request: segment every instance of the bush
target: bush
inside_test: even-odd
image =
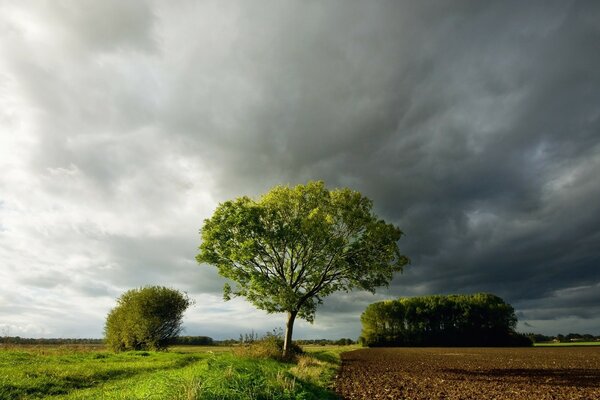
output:
[[[177,290],[158,286],[150,286],[137,289],[133,289],[126,292],[117,300],[117,306],[110,311],[106,320],[105,331],[106,343],[113,351],[138,350],[161,350],[166,348],[172,339],[180,333],[183,313],[192,303],[187,295]]]
[[[284,360],[283,353],[283,347],[284,341],[279,335],[269,333],[261,339],[250,342],[234,349],[234,353],[240,356],[265,359]],[[302,347],[292,342],[290,346],[288,360],[290,360],[303,353]]]

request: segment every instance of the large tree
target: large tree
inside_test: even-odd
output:
[[[403,233],[399,228],[380,219],[373,213],[371,201],[358,192],[346,189],[327,190],[323,182],[310,182],[296,187],[277,186],[257,200],[243,197],[220,204],[210,219],[205,220],[201,231],[202,239],[197,262],[215,265],[221,275],[235,282],[235,288],[225,284],[224,297],[227,301],[232,296],[243,296],[257,307],[271,313],[287,313],[287,318],[283,355],[288,357],[294,322],[297,317],[312,322],[318,305],[325,296],[337,291],[347,291],[356,288],[374,292],[377,287],[388,284],[394,272],[401,271],[409,259],[400,253],[397,243]]]
[[[132,350],[160,350],[166,348],[170,341],[180,333],[183,313],[193,302],[186,294],[174,289],[158,286],[149,286],[127,291],[117,300],[117,306],[110,311],[107,317],[105,327],[105,336],[107,345],[115,351]]]

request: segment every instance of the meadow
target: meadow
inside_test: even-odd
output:
[[[5,345],[0,347],[0,399],[232,399],[337,399],[340,394],[346,398],[372,398],[381,395],[392,395],[410,399],[477,399],[483,392],[499,398],[528,399],[533,392],[539,398],[583,399],[600,397],[600,347],[578,343],[528,348],[391,348],[361,349],[357,346],[333,346],[311,345],[303,346],[304,353],[291,362],[277,361],[242,346],[172,346],[169,351],[157,352],[137,351],[114,353],[98,345]]]
[[[99,346],[11,346],[0,349],[0,399],[182,399],[332,399],[337,398],[331,389],[332,382],[339,365],[340,353],[353,348],[346,346],[307,346],[303,355],[298,356],[294,362],[283,362],[265,358],[248,357],[229,347],[207,346],[177,346],[165,352],[152,352],[136,351],[120,353],[112,353]]]

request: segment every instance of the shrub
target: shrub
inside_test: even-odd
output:
[[[239,356],[266,359],[284,360],[283,351],[284,340],[278,335],[269,333],[260,340],[255,340],[249,343],[240,346],[234,349],[234,353]],[[289,351],[289,356],[285,359],[290,360],[303,353],[302,347],[292,342]]]
[[[105,331],[106,343],[113,351],[136,350],[161,350],[166,348],[171,340],[181,332],[181,322],[184,311],[193,303],[187,295],[177,290],[158,286],[149,286],[138,289],[133,289],[126,292],[117,300],[117,306],[110,311],[106,320]]]

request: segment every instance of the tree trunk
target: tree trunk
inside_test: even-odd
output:
[[[292,341],[293,325],[298,311],[291,311],[293,312],[288,312],[287,317],[286,328],[283,349],[283,358],[286,359],[290,357],[290,350]]]

